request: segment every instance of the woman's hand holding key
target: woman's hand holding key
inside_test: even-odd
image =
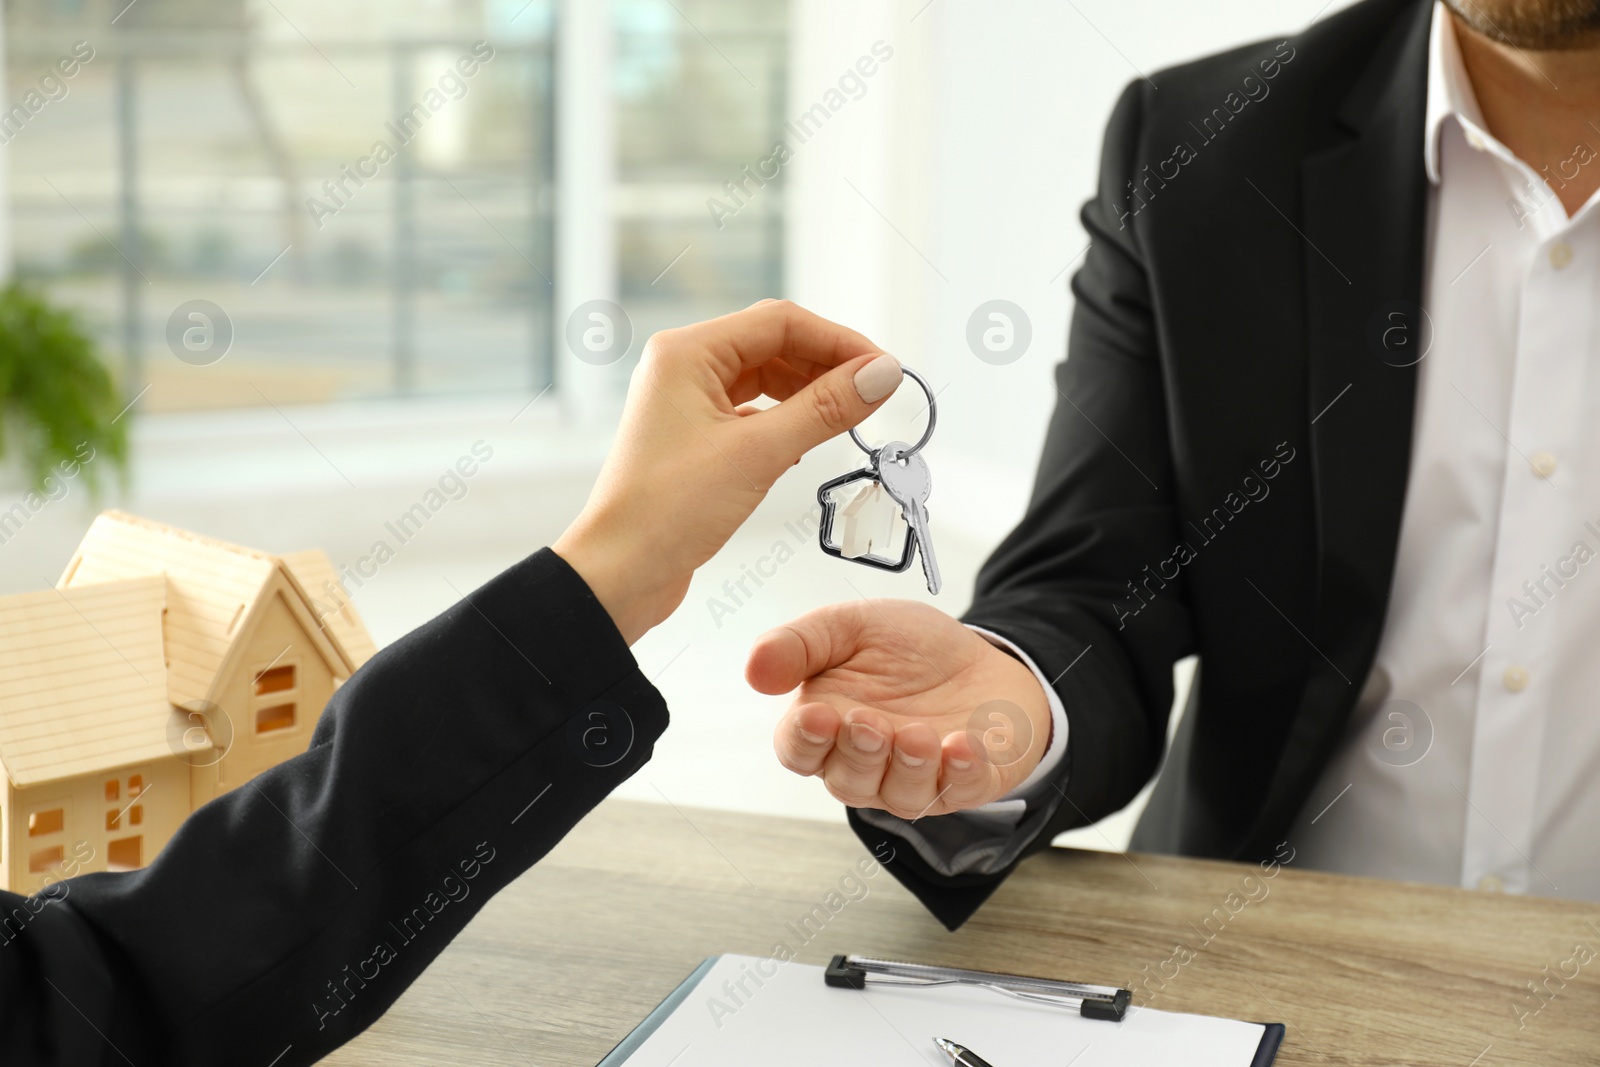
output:
[[[781,763],[797,774],[822,777],[830,793],[849,806],[879,808],[908,819],[969,809],[999,799],[1026,779],[1047,751],[1052,729],[1048,697],[1030,669],[952,617],[929,605],[901,600],[857,600],[813,611],[758,638],[747,663],[747,679],[756,690],[773,695],[799,690],[775,731],[774,746]]]
[[[768,300],[731,315],[653,335],[633,375],[618,435],[583,511],[552,548],[584,578],[630,645],[680,605],[694,570],[707,561],[749,516],[779,476],[811,448],[857,425],[880,406],[902,381],[899,363],[863,336],[785,301]],[[765,411],[745,406],[761,394],[781,402]]]

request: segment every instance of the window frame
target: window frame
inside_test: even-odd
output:
[[[300,712],[303,694],[304,668],[304,655],[277,658],[254,668],[249,673],[249,692],[248,709],[252,737],[259,739],[274,739],[289,736],[300,730],[303,722]],[[260,692],[259,682],[269,671],[291,669],[293,684],[288,688]],[[262,713],[273,711],[285,707],[289,708],[289,724],[268,729],[261,728]]]
[[[21,828],[28,872],[32,876],[47,875],[57,870],[66,857],[69,831],[73,824],[73,809],[72,798],[63,796],[31,803],[21,809]],[[49,812],[60,812],[61,824],[54,830],[35,834],[32,826],[34,815]],[[42,867],[38,866],[38,858],[53,850],[60,854]]]

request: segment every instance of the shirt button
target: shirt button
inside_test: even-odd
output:
[[[1553,268],[1557,270],[1563,269],[1569,265],[1573,258],[1573,251],[1570,245],[1564,242],[1558,242],[1550,247],[1548,254],[1549,261]]]
[[[1556,458],[1549,451],[1538,451],[1529,458],[1533,470],[1539,477],[1548,478],[1553,474],[1557,466]]]
[[[1503,892],[1505,888],[1503,880],[1499,877],[1492,874],[1481,877],[1477,884],[1478,889],[1485,892],[1496,893]]]
[[[1516,665],[1508,666],[1503,675],[1503,683],[1510,692],[1521,692],[1526,688],[1530,680],[1529,672],[1523,667]]]

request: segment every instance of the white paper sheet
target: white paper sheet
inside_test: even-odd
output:
[[[962,986],[914,988],[870,984],[862,991],[826,987],[820,967],[733,955],[721,957],[693,991],[626,1062],[632,1067],[949,1067],[949,1059],[932,1044],[936,1035],[963,1045],[998,1067],[1250,1067],[1264,1033],[1263,1025],[1130,1006],[1122,1023],[1086,1019],[1070,1010],[1025,1002],[986,989]]]

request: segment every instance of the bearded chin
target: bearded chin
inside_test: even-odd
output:
[[[1473,30],[1491,39],[1520,48],[1535,50],[1559,50],[1576,49],[1600,45],[1600,0],[1445,0],[1447,6]]]

